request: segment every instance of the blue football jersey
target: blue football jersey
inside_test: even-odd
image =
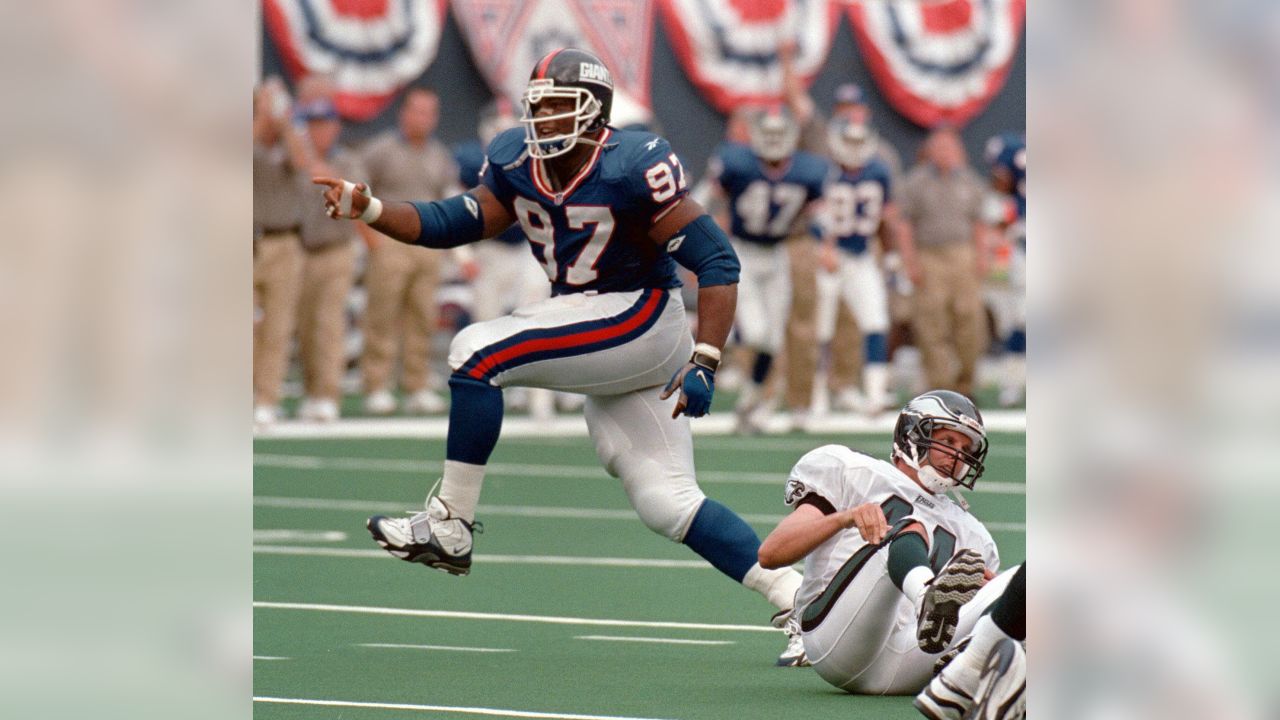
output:
[[[1025,190],[1026,150],[1025,136],[1014,133],[1007,133],[990,139],[986,151],[988,164],[994,168],[1003,168],[1013,179],[1013,190],[1012,195],[1019,220],[1025,220],[1026,199]]]
[[[595,148],[586,165],[557,193],[543,174],[542,163],[526,155],[524,128],[508,129],[491,142],[480,181],[514,214],[527,237],[534,254],[550,278],[554,295],[590,291],[613,292],[680,287],[675,264],[664,247],[647,236],[653,223],[687,194],[687,183],[682,166],[666,140],[652,133],[620,130],[609,127],[601,138],[602,146]]]
[[[855,254],[862,254],[868,249],[870,239],[876,235],[879,229],[885,204],[891,201],[891,174],[887,165],[879,158],[873,158],[868,164],[853,171],[841,168],[838,175],[829,183],[824,193],[825,205],[823,216],[823,230],[835,236],[839,247]]]
[[[455,160],[459,168],[459,179],[463,187],[468,189],[476,187],[480,182],[480,173],[483,167],[486,155],[485,150],[479,140],[471,140],[460,144],[454,148]],[[510,245],[523,244],[526,240],[524,233],[518,224],[514,224],[493,239]]]
[[[717,150],[711,162],[711,174],[727,195],[731,219],[731,234],[740,240],[772,246],[785,239],[792,231],[796,220],[806,205],[822,196],[823,187],[829,172],[829,164],[819,156],[797,151],[779,171],[773,173],[746,145],[725,142]]]

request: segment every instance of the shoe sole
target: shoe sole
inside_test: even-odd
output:
[[[966,709],[972,706],[973,701],[963,692],[949,684],[945,680],[935,679],[945,684],[945,689],[953,697],[941,697],[934,690],[932,681],[913,701],[913,706],[923,715],[931,720],[955,720],[961,718]]]
[[[982,585],[985,571],[985,566],[977,552],[965,549],[959,552],[931,583],[925,594],[917,636],[920,649],[929,654],[939,654],[948,647],[954,636],[961,607],[975,596]]]
[[[391,545],[377,527],[377,522],[386,518],[380,515],[371,517],[366,521],[366,527],[377,544],[394,557],[409,562],[421,564],[433,569],[440,570],[456,576],[461,576],[469,574],[471,565],[469,557],[464,562],[454,558],[447,558],[435,552],[428,547],[415,551],[408,550]]]
[[[1004,639],[997,644],[987,663],[975,694],[976,700],[972,708],[964,715],[962,720],[1017,720],[1025,718],[1025,695],[1026,683],[1024,677],[1020,685],[1008,692],[1009,688],[998,687],[1010,672],[1017,657],[1017,642],[1010,639]],[[1005,698],[997,706],[997,693]]]

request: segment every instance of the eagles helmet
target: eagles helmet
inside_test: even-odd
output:
[[[894,431],[893,458],[900,459],[915,470],[922,485],[935,494],[958,486],[971,489],[983,471],[988,445],[982,418],[975,404],[966,397],[956,392],[945,390],[931,390],[911,400],[901,411]],[[968,450],[958,450],[932,440],[934,431],[941,428],[956,430],[971,440]],[[928,463],[929,454],[933,449],[951,456],[957,461],[950,475],[945,475]]]
[[[608,69],[596,55],[577,48],[564,48],[549,53],[536,64],[522,99],[523,115],[520,119],[526,130],[526,144],[530,155],[542,159],[557,157],[570,151],[586,133],[602,128],[609,123],[613,99],[613,83]],[[567,99],[573,101],[573,109],[560,113],[535,117],[538,104],[547,99]],[[573,118],[574,126],[571,132],[541,137],[537,130],[542,123],[554,123]]]
[[[875,133],[865,124],[853,122],[845,118],[837,118],[832,121],[828,131],[828,138],[833,157],[845,168],[859,168],[864,166],[876,155],[878,139]]]
[[[756,155],[767,162],[779,162],[791,156],[797,149],[799,138],[799,128],[788,111],[779,105],[762,110],[752,118],[749,129],[750,146]]]

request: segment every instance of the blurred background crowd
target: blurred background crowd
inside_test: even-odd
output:
[[[826,169],[823,196],[780,224],[769,241],[778,247],[757,291],[783,303],[781,316],[761,309],[741,290],[738,327],[720,383],[726,403],[738,398],[738,431],[753,433],[771,426],[764,419],[781,409],[793,430],[828,412],[879,413],[927,387],[950,387],[974,396],[983,407],[1022,406],[1025,384],[1024,272],[1025,74],[1021,3],[927,3],[886,15],[817,13],[826,3],[763,3],[760,16],[726,14],[698,24],[679,2],[635,2],[598,20],[623,33],[633,28],[643,42],[626,57],[603,51],[618,88],[613,125],[654,131],[670,139],[700,200],[748,254],[754,249],[741,224],[757,205],[776,222],[786,209],[734,191],[720,172],[735,147],[776,168],[810,154]],[[345,41],[371,55],[370,35],[343,35],[353,21],[376,27],[379,17],[297,12],[311,5],[281,0],[265,3],[259,81],[254,94],[254,418],[259,429],[286,418],[325,423],[345,416],[424,415],[446,412],[445,358],[450,337],[469,322],[494,318],[550,292],[518,224],[498,238],[449,252],[402,245],[357,222],[327,220],[310,177],[325,174],[366,182],[385,199],[434,200],[476,185],[486,143],[501,130],[519,125],[519,95],[531,66],[524,58],[560,42],[600,49],[590,4],[569,3],[577,23],[539,22],[543,2],[505,4],[532,7],[526,19],[472,13],[465,2],[436,17],[385,20],[409,39],[434,32],[434,55],[369,90],[378,68],[339,51]],[[576,409],[580,399],[519,390],[507,394],[511,409],[541,418]],[[755,54],[746,59],[698,39],[709,31],[735,32],[755,28]],[[781,338],[763,362],[746,326],[771,325]],[[878,45],[876,28],[887,21],[908,29]],[[916,77],[910,62],[946,70],[936,77]],[[507,31],[507,45],[486,50],[494,27]],[[859,181],[883,176],[873,198]],[[694,279],[687,275],[686,306],[694,309]],[[840,229],[840,208],[858,230]],[[895,70],[895,53],[909,61],[907,70]],[[716,83],[726,69],[739,75]]]

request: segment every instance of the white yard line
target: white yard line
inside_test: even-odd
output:
[[[428,461],[263,453],[253,455],[254,467],[272,467],[316,471],[376,472],[433,475],[442,471],[442,463]],[[601,466],[491,463],[487,466],[487,473],[494,476],[531,477],[543,480],[554,479],[581,479],[599,481],[613,481]],[[775,485],[780,488],[785,484],[787,472],[764,473],[741,471],[698,471],[697,476],[699,483],[716,484]],[[1026,483],[990,482],[979,482],[972,492],[982,494],[1026,494]]]
[[[634,510],[538,506],[481,505],[477,506],[477,514],[486,517],[524,517],[554,519],[603,520],[639,522]],[[254,506],[298,510],[317,510],[390,513],[399,514],[406,511],[405,504],[391,501],[359,501],[290,497],[255,496]],[[749,513],[740,515],[748,523],[775,524],[783,520],[784,514],[756,514]],[[994,531],[1025,531],[1025,523],[986,522],[988,529]],[[255,531],[254,542],[269,542],[258,537],[259,531]],[[332,533],[340,531],[322,531]]]
[[[735,641],[711,640],[695,640],[672,638],[662,638],[615,636],[591,635],[575,636],[577,640],[631,642],[642,643],[676,644],[687,645],[707,645],[711,646],[726,645],[734,645]]]
[[[289,657],[273,656],[253,655],[252,660],[273,661],[289,660]]]
[[[702,560],[596,557],[517,555],[494,555],[478,554],[473,557],[475,562],[489,564],[554,565],[609,567],[680,569],[712,569],[709,564]],[[300,546],[253,545],[254,554],[264,554],[345,558],[384,559],[396,559],[381,549],[341,548]]]
[[[767,625],[714,624],[665,621],[641,621],[593,618],[450,611],[387,607],[254,601],[253,608],[412,617],[541,623],[547,624],[622,627],[777,633],[781,631]]]
[[[518,651],[514,649],[502,648],[468,647],[436,645],[425,645],[382,643],[359,643],[358,647],[386,649],[407,649],[441,651],[473,652],[478,653],[511,653]]]
[[[308,423],[297,421],[284,421],[254,435],[260,439],[386,438],[445,438],[448,422],[446,417],[425,418],[360,418],[344,419],[331,423]],[[504,420],[502,432],[504,438],[545,436],[568,437],[585,437],[588,431],[582,415],[567,415],[543,422],[526,417],[511,417]],[[836,413],[813,418],[809,431],[815,434],[887,433],[893,431],[897,415],[889,413],[870,419],[858,414]],[[1024,411],[993,410],[983,413],[984,424],[989,431],[1006,432],[1026,432],[1026,415]],[[693,421],[692,428],[695,436],[731,435],[735,421],[732,413],[718,413]],[[777,413],[767,421],[769,431],[784,433],[788,423],[787,415]]]
[[[254,528],[252,536],[254,543],[291,542],[317,542],[328,543],[345,541],[348,537],[346,532],[336,530],[324,531],[284,529],[258,529]]]
[[[455,713],[497,717],[526,718],[536,718],[554,720],[657,720],[650,718],[640,718],[621,716],[545,712],[476,707],[367,702],[254,696],[252,700],[256,703],[289,704],[294,705],[354,708],[387,709],[426,712]]]

